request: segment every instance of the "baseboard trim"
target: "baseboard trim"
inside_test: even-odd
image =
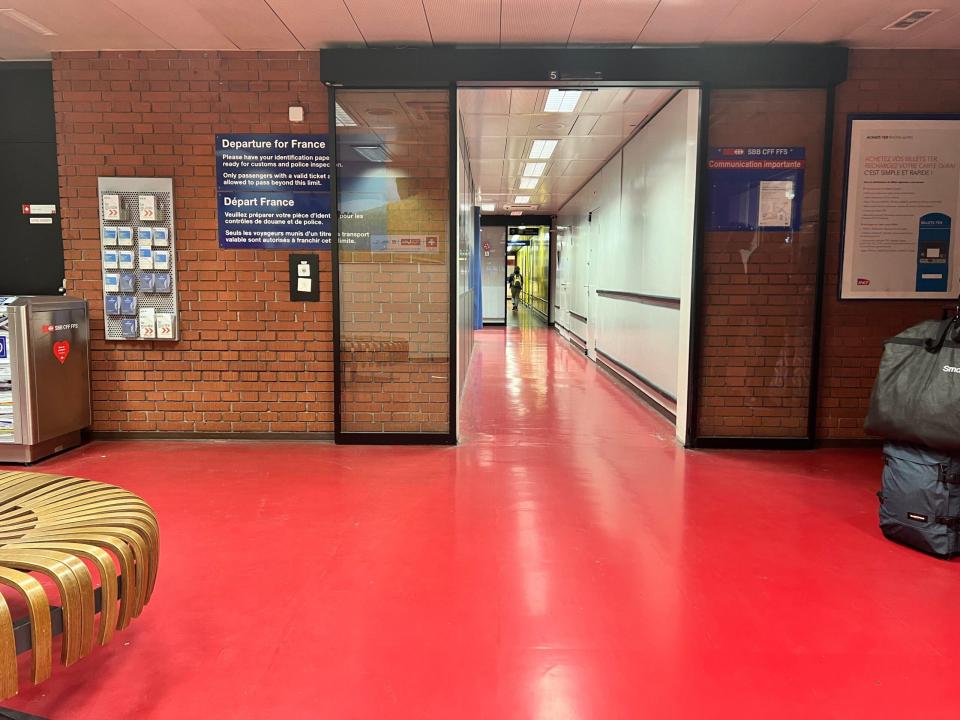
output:
[[[813,449],[813,444],[806,438],[723,437],[719,436],[697,437],[691,446],[696,449],[729,449],[752,450],[806,450]]]
[[[627,390],[644,404],[662,416],[675,427],[676,425],[676,414],[659,402],[647,392],[636,384],[632,382],[614,368],[614,367],[603,362],[597,362],[596,365],[602,372]]]
[[[321,443],[332,443],[335,435],[331,432],[306,433],[302,432],[200,432],[158,432],[135,431],[128,432],[112,431],[89,431],[86,436],[91,440],[236,440],[301,441],[311,441]]]
[[[848,439],[820,439],[816,441],[816,447],[824,449],[878,449],[883,447],[884,440],[877,438],[862,438],[856,439],[850,438]]]

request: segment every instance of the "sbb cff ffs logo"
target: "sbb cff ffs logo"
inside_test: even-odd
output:
[[[79,329],[79,323],[71,323],[69,324],[64,324],[54,325],[48,324],[41,326],[41,331],[46,334],[51,333],[55,331],[66,330]]]

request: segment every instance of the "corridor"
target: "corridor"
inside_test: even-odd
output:
[[[877,450],[794,453],[689,453],[675,446],[671,426],[545,327],[480,330],[463,410],[463,444],[457,448],[347,447],[297,442],[97,441],[36,468],[118,483],[143,496],[156,509],[162,532],[160,574],[151,608],[114,643],[6,704],[57,720],[129,718],[603,720],[650,718],[887,718],[895,706],[950,717],[957,703],[952,679],[960,633],[956,609],[957,567],[884,541],[876,527]]]

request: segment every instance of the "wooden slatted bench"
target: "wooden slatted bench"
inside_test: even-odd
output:
[[[156,578],[159,552],[159,531],[154,512],[142,499],[122,488],[74,477],[27,472],[0,472],[0,583],[19,595],[27,605],[27,616],[14,620],[7,601],[0,595],[0,700],[18,693],[17,654],[31,650],[32,680],[36,685],[51,675],[53,637],[62,633],[60,660],[67,667],[90,653],[95,644],[103,645],[110,641],[115,630],[125,628],[143,609],[151,597]],[[39,577],[48,579],[59,593],[59,605],[52,604]]]

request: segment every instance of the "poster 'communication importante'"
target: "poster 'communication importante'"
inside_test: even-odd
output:
[[[708,158],[708,230],[743,232],[780,229],[797,231],[800,227],[803,184],[806,161],[804,147],[743,147],[710,147]]]
[[[960,267],[956,240],[957,224],[960,217],[960,117],[851,117],[844,222],[841,299],[932,299],[955,298],[960,294]]]

